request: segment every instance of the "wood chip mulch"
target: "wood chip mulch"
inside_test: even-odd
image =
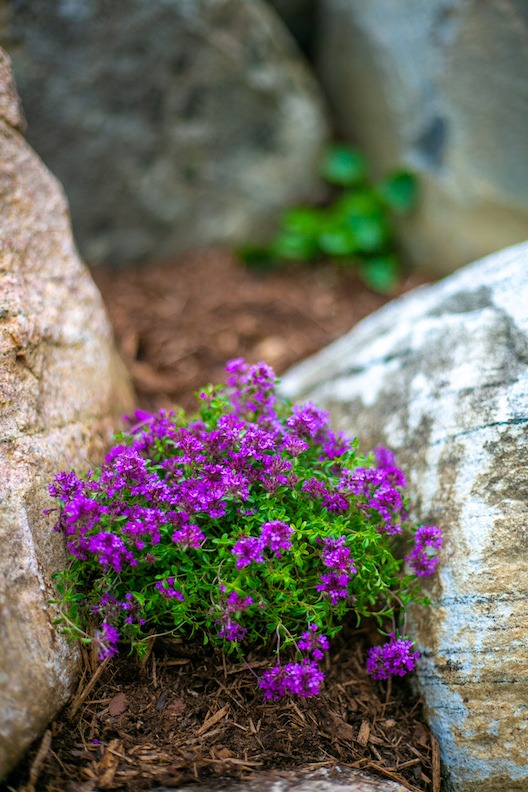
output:
[[[364,631],[345,629],[335,640],[326,661],[326,680],[322,694],[314,699],[287,699],[277,702],[264,702],[254,676],[270,665],[270,660],[248,655],[249,668],[184,644],[156,646],[142,665],[128,657],[99,666],[86,650],[83,655],[84,673],[75,698],[31,753],[26,769],[10,780],[7,789],[53,792],[91,792],[116,789],[145,790],[161,785],[172,787],[212,779],[250,780],[261,770],[343,768],[361,769],[398,782],[410,791],[440,792],[440,769],[437,744],[423,720],[421,704],[403,679],[383,684],[372,681],[364,669],[370,639]]]
[[[334,641],[326,665],[327,678],[322,695],[313,699],[264,702],[254,678],[271,660],[249,655],[251,670],[191,645],[155,645],[143,666],[127,657],[99,666],[87,650],[83,652],[83,675],[75,697],[7,781],[4,788],[21,792],[87,792],[110,789],[141,790],[211,779],[246,779],[265,769],[356,767],[399,782],[410,790],[440,792],[439,749],[423,718],[421,701],[415,698],[404,679],[389,684],[373,682],[363,670],[371,636],[364,630],[345,629]],[[209,382],[222,382],[225,360],[243,355],[250,362],[265,360],[279,373],[338,337],[387,300],[363,286],[352,273],[329,266],[294,268],[262,275],[245,269],[227,252],[208,251],[187,256],[180,261],[115,272],[93,271],[114,326],[117,342],[136,386],[139,404],[148,410],[178,404],[191,411],[196,405],[193,393]],[[424,281],[414,275],[397,290],[398,294]]]
[[[217,249],[191,254],[175,262],[168,262],[114,272],[94,268],[93,275],[105,301],[122,355],[129,368],[142,406],[147,409],[172,406],[176,403],[188,410],[197,408],[194,393],[207,384],[223,382],[225,362],[230,358],[243,356],[251,363],[265,360],[278,374],[342,335],[361,319],[384,304],[388,298],[375,293],[363,285],[352,271],[334,266],[299,265],[270,273],[256,273],[239,264],[229,252]],[[413,274],[395,290],[395,296],[425,281]]]

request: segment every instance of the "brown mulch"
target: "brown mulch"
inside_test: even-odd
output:
[[[132,375],[142,406],[148,409],[177,404],[193,411],[196,405],[193,394],[205,385],[223,381],[225,361],[243,355],[250,363],[264,360],[280,374],[293,364],[322,348],[388,300],[363,285],[352,271],[330,265],[315,267],[300,265],[269,273],[251,271],[236,262],[230,253],[217,249],[189,255],[179,261],[112,273],[96,268],[93,275],[102,293],[114,327],[119,347]],[[423,278],[413,275],[394,291],[398,294],[424,282]]]
[[[83,650],[83,676],[74,699],[8,780],[5,788],[27,792],[93,792],[108,789],[141,790],[211,779],[248,779],[261,770],[335,766],[359,768],[399,782],[410,790],[440,792],[439,749],[423,719],[422,706],[403,679],[388,684],[371,681],[364,669],[366,653],[371,644],[369,630],[344,630],[333,642],[326,664],[327,677],[322,695],[314,699],[264,702],[253,675],[271,663],[252,654],[247,657],[252,670],[194,646],[157,644],[143,665],[127,657],[98,666],[88,651]],[[194,410],[194,393],[209,382],[222,382],[225,360],[243,355],[250,362],[265,360],[279,373],[338,337],[387,300],[362,285],[353,273],[327,266],[308,268],[295,267],[263,275],[243,268],[227,252],[209,251],[188,256],[179,261],[112,273],[96,269],[93,274],[106,302],[118,343],[137,390],[140,405],[150,410],[175,404]],[[414,276],[399,286],[398,294],[424,281]]]
[[[43,738],[41,752],[36,745],[28,764],[38,782],[34,789],[49,792],[92,792],[109,789],[146,790],[161,784],[177,788],[181,784],[212,779],[250,779],[263,770],[307,769],[340,767],[361,769],[398,782],[409,790],[440,792],[439,749],[423,720],[421,702],[413,696],[404,680],[376,684],[365,672],[365,658],[370,642],[364,631],[345,630],[336,638],[326,663],[327,677],[323,692],[317,698],[264,702],[253,677],[271,664],[250,654],[247,659],[251,669],[186,645],[157,647],[143,664],[126,658],[99,666],[84,652],[84,674],[75,698]],[[12,779],[8,788],[30,791]]]

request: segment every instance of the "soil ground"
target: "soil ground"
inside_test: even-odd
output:
[[[8,790],[55,792],[93,792],[105,789],[143,790],[209,779],[249,778],[262,769],[345,766],[364,769],[399,782],[410,790],[440,791],[440,765],[437,745],[423,719],[422,706],[404,679],[382,684],[370,679],[364,669],[366,653],[375,637],[368,626],[356,631],[347,626],[334,642],[326,661],[327,678],[322,695],[313,699],[264,703],[253,676],[271,660],[249,655],[249,669],[208,653],[200,646],[156,644],[142,666],[127,657],[98,666],[90,652],[83,650],[83,674],[77,694],[4,786]],[[325,266],[260,274],[245,269],[223,251],[207,251],[181,260],[113,273],[97,270],[93,274],[106,302],[119,346],[133,378],[142,408],[155,409],[177,403],[191,411],[195,404],[193,393],[209,382],[222,382],[225,360],[243,355],[250,363],[265,360],[279,373],[338,337],[387,300],[364,287],[352,273]],[[398,294],[421,282],[414,276],[399,286]]]

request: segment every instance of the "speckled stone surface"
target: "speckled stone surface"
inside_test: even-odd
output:
[[[76,655],[52,624],[57,612],[47,602],[53,595],[51,575],[65,564],[63,538],[52,531],[53,516],[44,516],[42,510],[53,505],[46,491],[54,473],[74,468],[83,471],[100,459],[117,425],[117,417],[132,406],[131,390],[125,370],[114,349],[112,333],[98,291],[74,248],[65,198],[60,186],[21,136],[22,121],[7,56],[0,49],[0,703],[0,778],[5,774],[65,702],[76,676]]]
[[[158,792],[403,792],[406,788],[398,783],[379,777],[366,774],[362,772],[337,768],[330,772],[324,769],[277,772],[265,772],[256,774],[252,780],[238,783],[215,781],[205,785],[179,787],[178,790],[160,788]]]
[[[453,788],[462,792],[486,792],[528,790],[528,298],[528,242],[479,260],[435,285],[421,288],[392,302],[360,323],[347,335],[291,371],[284,378],[282,389],[290,398],[309,399],[330,410],[335,426],[358,436],[365,450],[381,443],[393,448],[410,481],[410,491],[419,518],[426,524],[438,524],[443,529],[445,540],[438,574],[425,585],[433,607],[412,613],[411,630],[421,653],[417,677]]]

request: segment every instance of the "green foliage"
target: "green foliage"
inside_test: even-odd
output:
[[[322,629],[331,638],[340,630],[347,613],[357,618],[374,617],[381,627],[410,602],[419,600],[416,575],[403,574],[402,541],[413,537],[414,529],[405,519],[410,506],[400,491],[405,481],[392,462],[382,466],[358,453],[357,443],[330,431],[325,414],[313,405],[293,406],[275,397],[273,373],[264,363],[250,368],[236,360],[231,389],[208,387],[201,395],[201,413],[189,419],[182,413],[141,414],[131,433],[122,433],[103,467],[80,479],[72,473],[59,474],[49,491],[60,503],[59,529],[65,533],[71,557],[68,567],[57,576],[58,601],[64,609],[60,622],[69,636],[87,641],[94,621],[101,627],[96,635],[102,658],[113,654],[118,637],[141,655],[152,635],[168,634],[210,643],[242,657],[248,646],[269,647],[279,636],[282,647],[294,646],[310,623]],[[310,223],[309,211],[290,215],[291,232]],[[283,533],[276,547],[263,534],[272,529]],[[371,270],[371,277],[383,281],[382,259],[379,270]],[[338,548],[339,560],[330,560],[332,547]],[[342,581],[326,585],[325,575]],[[230,595],[243,604],[234,608]]]
[[[407,170],[397,170],[390,173],[377,185],[369,183],[365,158],[353,148],[340,144],[329,147],[324,154],[321,164],[321,176],[339,191],[333,202],[321,207],[295,207],[282,212],[278,232],[268,247],[245,247],[239,251],[240,258],[250,266],[263,270],[278,267],[283,261],[306,262],[328,257],[357,267],[358,273],[365,284],[374,290],[383,293],[391,293],[400,275],[400,264],[396,253],[390,213],[403,214],[410,212],[417,199],[417,186],[415,176]]]

